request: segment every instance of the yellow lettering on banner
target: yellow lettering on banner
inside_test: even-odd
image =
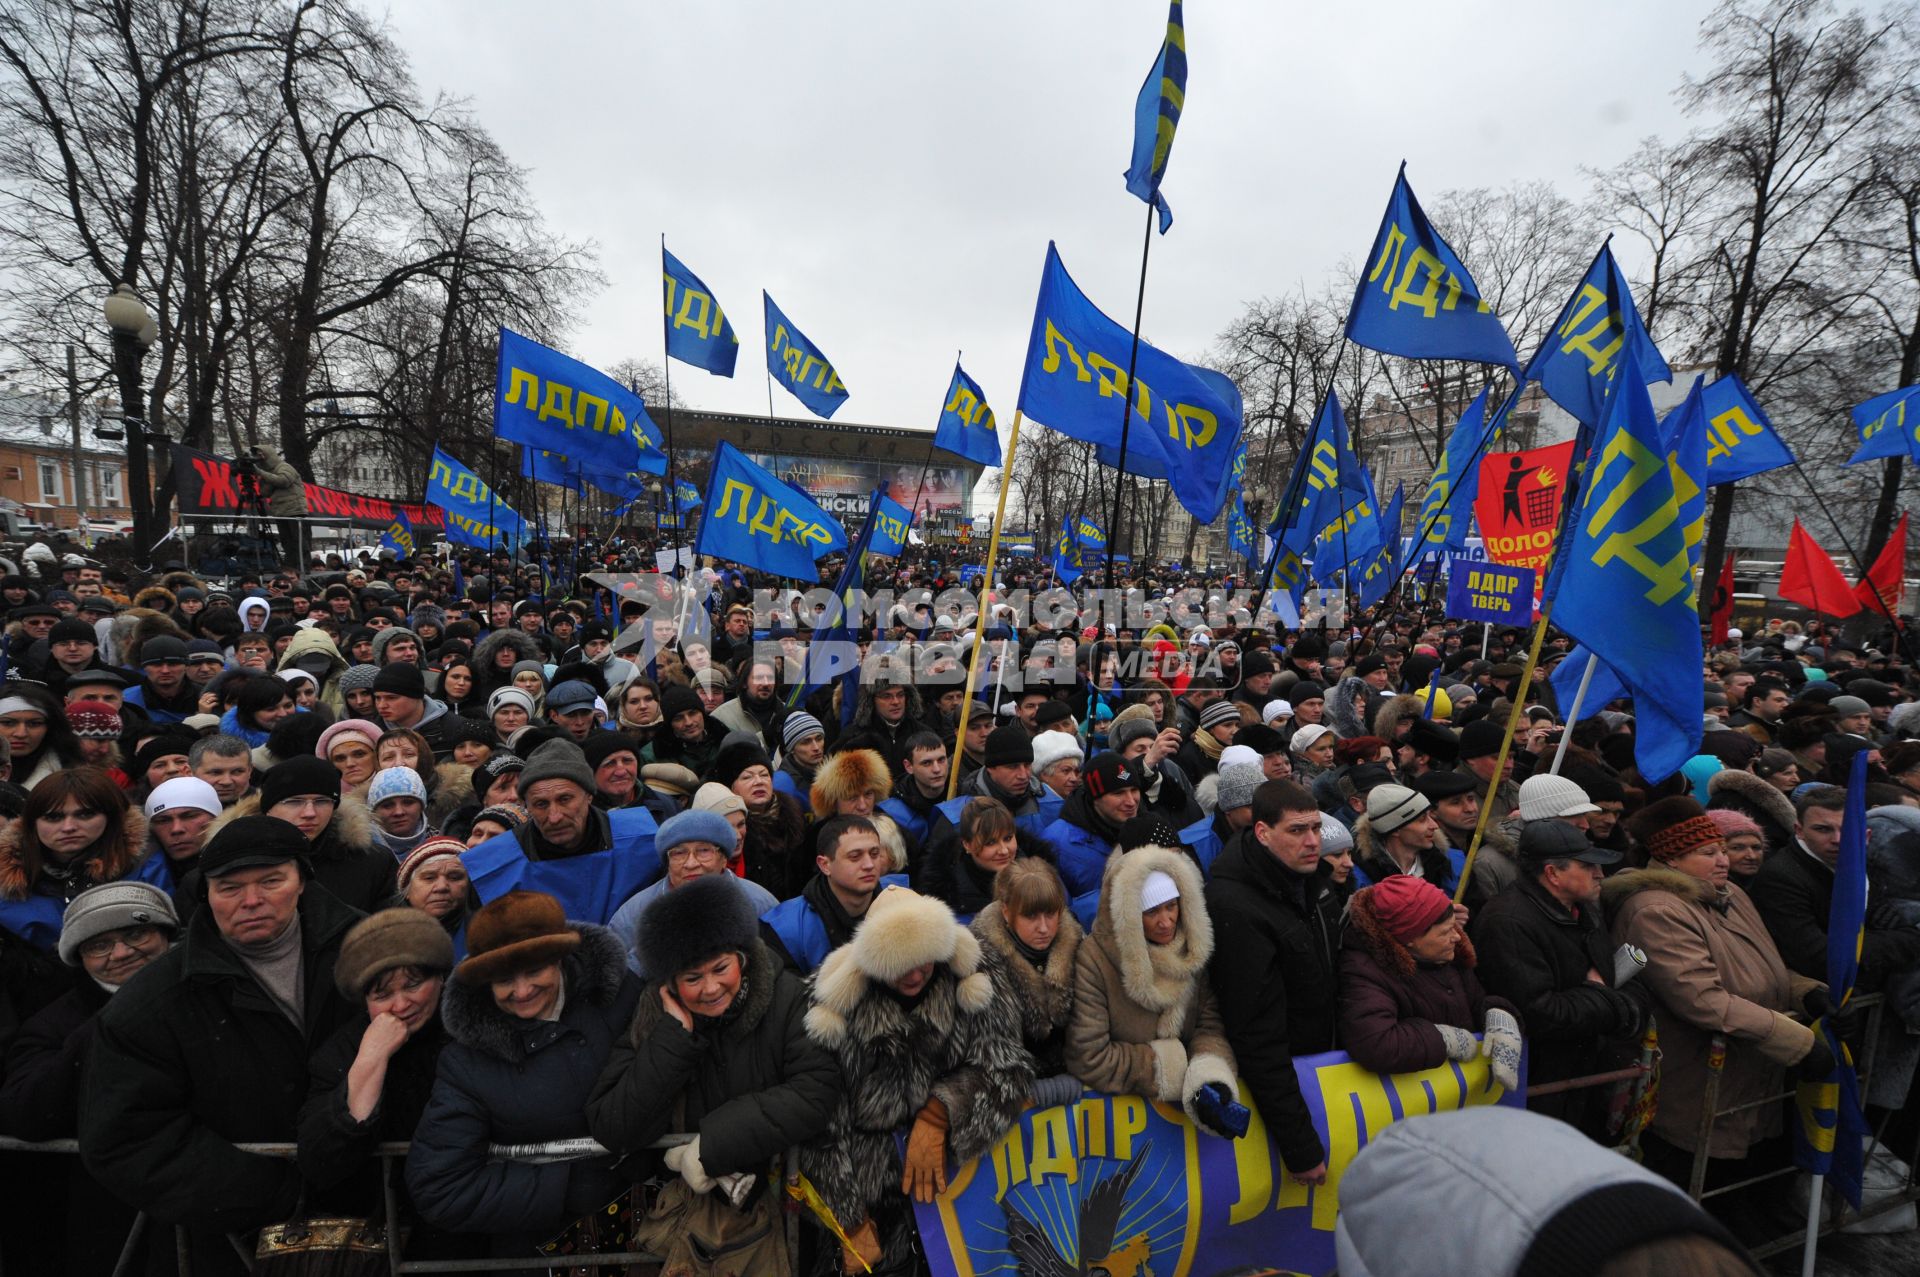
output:
[[[674,298],[677,288],[677,281],[674,276],[663,268],[663,289],[664,315],[671,317],[674,313]]]
[[[1134,1139],[1146,1130],[1148,1115],[1147,1101],[1140,1096],[1114,1096],[1111,1103],[1113,1115],[1113,1158],[1123,1161],[1132,1160]]]
[[[1590,376],[1612,376],[1612,363],[1625,344],[1625,323],[1619,314],[1605,308],[1608,299],[1603,291],[1589,284],[1582,284],[1578,305],[1556,332],[1567,339],[1560,348],[1563,353],[1579,352],[1588,359]],[[1601,312],[1598,319],[1589,327],[1581,329],[1580,325],[1597,311]]]
[[[995,1200],[1000,1201],[1013,1186],[1025,1182],[1027,1161],[1024,1151],[1024,1140],[1021,1126],[1016,1122],[1001,1140],[995,1143],[991,1156],[996,1182]]]
[[[826,370],[828,379],[824,389],[827,394],[845,393],[846,388],[835,370],[829,365]]]
[[[575,397],[574,420],[577,425],[590,427],[597,433],[605,433],[607,425],[609,404],[605,398],[580,390]],[[590,410],[593,417],[589,421]]]
[[[1742,440],[1743,436],[1751,437],[1761,434],[1761,427],[1751,419],[1741,406],[1734,405],[1709,419],[1709,445],[1708,458],[1709,464],[1718,457],[1727,456]]]
[[[719,508],[713,513],[716,519],[726,518],[731,507],[735,521],[743,524],[747,522],[746,504],[754,494],[754,490],[750,485],[735,479],[726,479],[723,484]]]
[[[1090,1097],[1082,1100],[1074,1110],[1080,1128],[1082,1156],[1103,1158],[1107,1156],[1108,1107],[1105,1101],[1098,1097]]]
[[[1338,1208],[1338,1183],[1346,1167],[1364,1142],[1364,1137],[1382,1129],[1394,1119],[1381,1076],[1350,1062],[1322,1066],[1317,1072],[1327,1122],[1329,1175],[1324,1187],[1313,1195],[1311,1224],[1316,1230],[1332,1231]],[[1355,1100],[1360,1112],[1356,1118]]]
[[[1401,250],[1407,242],[1407,237],[1396,222],[1387,228],[1387,236],[1380,253],[1373,263],[1368,276],[1368,283],[1380,281],[1381,291],[1390,295],[1398,273]]]
[[[908,533],[907,525],[896,517],[888,515],[882,515],[879,520],[880,529],[892,540],[904,543]]]
[[[1073,346],[1055,326],[1050,318],[1046,322],[1044,337],[1046,354],[1042,364],[1043,370],[1050,374],[1058,371],[1061,361],[1059,348],[1064,348],[1067,358],[1071,360],[1076,370],[1076,379],[1083,382],[1093,381],[1092,375]]]
[[[972,391],[963,385],[956,384],[953,395],[943,411],[957,414],[965,425],[972,425],[983,408],[982,403]]]
[[[683,294],[674,318],[674,328],[692,328],[703,340],[720,332],[720,315],[710,296],[706,293],[688,289]]]
[[[747,528],[752,535],[767,534],[773,543],[778,544],[781,538],[780,529],[781,518],[785,514],[770,497],[764,494],[756,494],[759,498]],[[771,522],[767,521],[769,515],[773,516]]]
[[[534,374],[518,367],[509,368],[509,384],[506,402],[510,405],[519,405],[532,410],[539,393],[539,378]],[[523,398],[522,393],[523,386],[525,392]]]
[[[1443,279],[1451,280],[1450,274],[1436,256],[1423,247],[1417,246],[1409,256],[1389,303],[1389,309],[1398,309],[1403,302],[1420,309],[1428,319],[1436,316],[1441,304],[1439,293]],[[1446,308],[1451,310],[1460,290],[1457,281],[1452,281]],[[1413,287],[1417,278],[1422,282],[1417,290]]]
[[[1218,420],[1215,414],[1205,409],[1186,404],[1170,405],[1167,410],[1170,437],[1180,440],[1186,449],[1204,448],[1213,440],[1218,428]]]
[[[1118,365],[1097,352],[1090,352],[1087,357],[1087,366],[1100,374],[1099,392],[1103,398],[1118,393],[1124,395],[1128,386],[1128,376]],[[1144,419],[1151,419],[1151,389],[1136,379],[1133,384],[1136,390],[1133,406],[1136,412]]]
[[[448,488],[450,495],[457,498],[464,498],[478,502],[487,500],[488,494],[485,486],[472,471],[453,475]]]
[[[1336,449],[1330,441],[1322,440],[1317,442],[1309,459],[1308,484],[1318,492],[1336,486],[1339,480],[1338,459]]]
[[[449,487],[453,472],[450,466],[436,456],[431,460],[430,465],[429,487]]]
[[[1677,506],[1669,500],[1633,528],[1608,533],[1591,555],[1596,566],[1618,559],[1651,583],[1645,598],[1661,605],[1688,591],[1692,582],[1685,543],[1666,562],[1654,562],[1643,548],[1679,519]],[[1588,536],[1600,536],[1628,500],[1666,467],[1666,459],[1651,452],[1624,430],[1614,432],[1596,470],[1590,494],[1603,489],[1601,479],[1615,458],[1624,459],[1629,469],[1616,481],[1608,497],[1587,522]]]
[[[1077,1183],[1079,1162],[1073,1150],[1068,1110],[1062,1106],[1043,1111],[1035,1118],[1032,1127],[1035,1143],[1028,1172],[1029,1181],[1038,1184],[1048,1175],[1064,1176],[1068,1183]]]
[[[1272,588],[1282,589],[1290,592],[1301,584],[1304,574],[1304,563],[1300,555],[1291,549],[1283,547],[1276,559],[1272,575]]]
[[[572,405],[572,386],[550,381],[546,384],[538,419],[543,422],[551,418],[559,420],[570,430],[573,424]]]
[[[1265,1212],[1273,1193],[1272,1155],[1267,1132],[1256,1105],[1248,1104],[1250,1119],[1248,1129],[1242,1138],[1232,1141],[1235,1163],[1238,1194],[1230,1208],[1228,1222],[1230,1226],[1247,1223]]]

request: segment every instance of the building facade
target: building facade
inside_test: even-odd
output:
[[[9,534],[21,534],[40,528],[107,534],[126,530],[133,517],[127,486],[124,443],[99,440],[94,431],[106,421],[118,429],[118,412],[107,415],[95,404],[82,404],[77,433],[68,403],[59,398],[0,389],[0,514],[7,518]]]

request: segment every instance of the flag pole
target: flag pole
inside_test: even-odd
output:
[[[672,358],[668,346],[670,342],[671,320],[667,313],[667,308],[663,303],[663,358],[665,439],[667,455],[667,480],[674,523],[674,541],[679,540],[682,533],[674,444],[673,417],[670,373]],[[663,276],[665,271],[665,257],[664,232],[661,232],[661,245]],[[637,384],[631,388],[637,394]]]
[[[1825,1174],[1813,1174],[1811,1180],[1800,1273],[1802,1277],[1814,1277],[1822,1200]]]
[[[1563,729],[1549,773],[1558,776],[1570,744],[1573,726],[1579,719],[1579,714],[1598,664],[1598,655],[1591,651],[1570,709],[1563,719]]]
[[[1493,771],[1453,897],[1456,904],[1463,900],[1503,776],[1519,721],[1525,712],[1526,700],[1549,623],[1553,599],[1545,602],[1535,627],[1527,658],[1517,685]]]
[[[926,480],[935,449],[934,439],[938,434],[937,427],[934,435],[930,437],[926,456],[917,485],[912,507],[909,512],[909,527],[918,514]],[[958,369],[964,350],[956,348],[956,369]]]
[[[953,751],[954,763],[950,767],[946,798],[950,799],[956,795],[960,771],[959,756],[962,752],[973,701],[982,644],[988,613],[987,598],[994,585],[994,570],[1001,539],[1004,515],[1011,478],[1010,468],[1004,468],[991,530],[988,554],[984,570],[968,669],[967,693],[962,702]],[[1017,409],[1013,422],[1006,456],[1010,457],[1016,448],[1023,414]]]
[[[1123,482],[1131,421],[1134,414],[1135,380],[1148,262],[1157,212],[1155,204],[1149,199],[1146,209],[1145,229],[1126,382],[1121,388],[1122,424],[1117,461],[1114,501],[1107,536],[1107,550],[1104,582],[1109,594],[1114,589],[1114,557],[1118,549],[1121,526]]]

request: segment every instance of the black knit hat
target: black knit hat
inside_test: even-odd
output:
[[[1011,724],[996,728],[988,735],[984,749],[984,765],[988,767],[1027,764],[1031,764],[1033,760],[1032,739],[1023,727]]]
[[[688,711],[703,711],[704,708],[698,696],[691,688],[679,685],[674,685],[665,689],[661,695],[661,711],[664,722],[669,726],[679,715]]]
[[[1131,789],[1138,790],[1144,787],[1140,768],[1114,752],[1104,752],[1090,759],[1083,772],[1083,785],[1090,799],[1097,799],[1111,793]]]
[[[50,630],[47,636],[48,643],[53,644],[65,641],[81,641],[97,644],[98,638],[93,625],[70,615],[61,619]]]
[[[642,913],[636,933],[635,954],[649,979],[662,983],[727,951],[752,954],[759,938],[759,922],[741,884],[728,873],[700,877],[659,895]]]
[[[414,699],[424,699],[426,695],[424,677],[418,666],[412,663],[399,663],[382,667],[374,679],[372,689],[375,693],[384,692]]]
[[[1182,845],[1178,832],[1164,816],[1144,811],[1128,820],[1119,827],[1117,844],[1122,853],[1149,846],[1179,849]]]
[[[582,748],[587,764],[597,770],[613,754],[623,751],[632,752],[638,760],[641,749],[639,742],[632,736],[622,733],[607,731],[592,732]]]
[[[284,759],[265,773],[260,786],[260,810],[265,813],[281,801],[305,795],[325,796],[337,803],[340,796],[341,776],[339,770],[328,760],[305,754]]]
[[[771,760],[763,746],[756,740],[730,740],[718,751],[708,772],[708,779],[729,787],[748,768],[757,765],[771,769]]]

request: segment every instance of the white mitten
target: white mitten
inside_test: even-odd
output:
[[[666,1149],[662,1159],[668,1167],[680,1174],[694,1192],[703,1194],[712,1190],[716,1183],[706,1172],[699,1159],[699,1136],[689,1142]]]
[[[1519,1070],[1521,1061],[1522,1041],[1518,1023],[1510,1013],[1497,1008],[1490,1008],[1486,1015],[1486,1029],[1481,1051],[1489,1057],[1494,1080],[1508,1091],[1518,1090],[1520,1083]]]
[[[1446,1056],[1449,1061],[1464,1063],[1473,1059],[1481,1053],[1481,1045],[1469,1030],[1454,1025],[1435,1025],[1443,1040]]]

